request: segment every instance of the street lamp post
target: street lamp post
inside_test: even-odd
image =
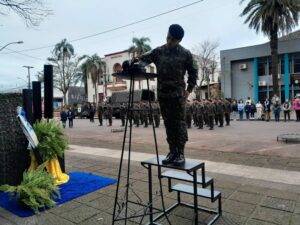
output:
[[[30,73],[30,69],[35,68],[31,66],[23,66],[23,67],[28,69],[28,89],[32,88],[31,87],[31,82]]]
[[[0,48],[0,52],[1,51],[7,47],[8,46],[12,44],[21,44],[25,42],[22,41],[18,41],[16,42],[12,42],[7,44]]]

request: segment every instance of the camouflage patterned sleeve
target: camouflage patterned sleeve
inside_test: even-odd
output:
[[[188,83],[187,91],[191,93],[192,92],[195,85],[196,85],[196,81],[198,77],[198,67],[196,61],[194,60],[192,55],[191,52],[188,51],[187,63],[188,79],[187,83]]]
[[[145,64],[149,65],[147,64],[155,63],[157,60],[158,52],[158,48],[151,50],[140,56],[139,58],[141,62],[141,63]]]

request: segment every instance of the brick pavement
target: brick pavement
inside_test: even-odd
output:
[[[214,224],[219,225],[300,225],[300,191],[299,186],[295,186],[292,191],[287,191],[287,186],[283,185],[275,184],[271,182],[263,182],[252,179],[210,173],[207,174],[216,178],[215,188],[223,193],[223,216]],[[107,225],[111,223],[114,198],[116,184],[99,190],[49,210],[39,215],[28,218],[18,218],[0,207],[0,225],[31,225],[35,224],[42,225],[98,225],[100,224]],[[66,163],[67,171],[84,171],[110,177],[116,177],[118,169],[118,159],[68,152],[66,155]],[[136,193],[142,200],[145,204],[147,201],[147,171],[137,162],[132,162],[131,179],[132,186]],[[181,207],[169,216],[173,225],[191,224],[192,210]],[[176,198],[176,194],[167,192],[167,183],[164,181],[164,193],[166,205],[168,206],[174,203]],[[201,224],[205,224],[208,216],[203,213],[199,213]],[[158,194],[158,179],[154,180],[154,193]],[[192,203],[192,196],[184,196],[183,200]],[[157,195],[154,205],[161,205]],[[201,205],[207,205],[208,201],[199,201]],[[133,220],[127,224],[137,224]],[[168,224],[164,219],[161,224]]]
[[[276,143],[276,135],[285,132],[299,132],[299,123],[233,122],[232,126],[210,132],[206,130],[200,131],[194,128],[189,131],[190,142],[187,146],[187,156],[193,158],[228,163],[294,171],[300,171],[300,161],[299,144]],[[207,174],[215,178],[215,189],[222,192],[223,200],[223,216],[214,224],[219,225],[300,225],[300,190],[299,186],[247,178],[227,175],[212,172]],[[0,225],[96,225],[100,224],[106,225],[111,224],[113,204],[116,184],[99,190],[49,210],[39,215],[28,218],[18,218],[0,207]],[[119,149],[123,134],[110,132],[111,127],[100,127],[96,124],[91,124],[86,120],[74,120],[75,129],[66,129],[72,144]],[[119,159],[76,153],[71,151],[66,153],[66,168],[68,172],[80,170],[110,177],[117,177]],[[132,162],[131,182],[136,193],[143,201],[147,202],[147,171],[137,162]],[[135,128],[133,151],[153,153],[153,143],[150,139],[152,134],[151,129]],[[170,215],[170,219],[173,225],[192,224],[192,209],[179,208]],[[163,128],[157,129],[160,153],[166,153],[165,136]],[[166,206],[175,203],[176,194],[167,192],[167,183],[163,182]],[[203,213],[199,213],[201,224],[205,224],[208,217]],[[161,204],[157,195],[153,204],[160,206]],[[191,196],[185,196],[183,200],[192,203]],[[158,190],[157,178],[154,182],[155,194]],[[198,201],[203,205],[207,205],[208,201]],[[126,224],[137,224],[135,220]],[[119,124],[115,123],[113,128],[118,128]],[[161,224],[168,224],[165,220]]]

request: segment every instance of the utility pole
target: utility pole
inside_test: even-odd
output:
[[[31,66],[23,66],[23,67],[28,69],[28,89],[32,88],[31,87],[31,82],[30,73],[30,69],[35,68]]]

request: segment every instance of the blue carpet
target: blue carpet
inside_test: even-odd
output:
[[[109,178],[96,175],[88,173],[80,172],[69,172],[70,179],[68,183],[60,185],[61,199],[56,199],[57,205],[62,204],[76,198],[86,194],[90,193],[107,186],[115,183],[116,179]],[[20,217],[26,217],[34,215],[34,212],[30,208],[26,208],[18,203],[16,199],[11,197],[8,193],[0,193],[0,206],[14,214]]]

